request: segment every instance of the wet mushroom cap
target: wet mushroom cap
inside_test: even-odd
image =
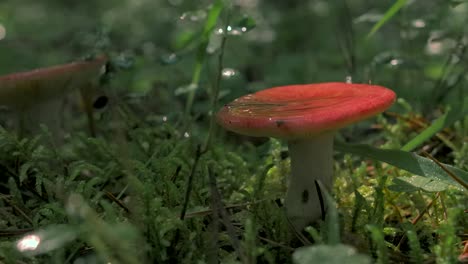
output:
[[[19,107],[26,107],[33,104],[51,99],[63,94],[72,89],[80,87],[87,84],[91,80],[98,77],[101,69],[107,61],[107,56],[101,56],[92,60],[76,62],[60,65],[23,72],[0,76],[0,105]]]
[[[380,113],[389,107],[395,100],[396,96],[393,91],[384,87],[375,85],[342,83],[325,83],[282,86],[264,90],[241,97],[226,105],[217,113],[217,122],[228,130],[241,134],[252,136],[261,136],[291,139],[314,136],[328,131],[332,131]]]

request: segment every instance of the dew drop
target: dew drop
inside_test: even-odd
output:
[[[393,59],[391,60],[390,60],[389,64],[392,66],[397,66],[401,64],[402,64],[402,60],[398,59]]]
[[[172,64],[176,62],[177,62],[178,58],[176,54],[174,53],[168,53],[170,54],[165,54],[160,57],[162,63],[167,64],[167,65]]]
[[[215,34],[219,35],[223,35],[224,33],[224,32],[223,28],[219,28],[214,31],[215,33]]]
[[[231,68],[224,68],[222,71],[222,76],[224,79],[228,79],[235,76],[237,73],[237,71],[235,69]]]
[[[187,132],[185,132],[184,135],[185,138],[189,138],[190,136],[191,135]]]
[[[431,54],[432,55],[441,54],[443,49],[443,46],[441,42],[431,41],[429,42],[428,43],[426,49],[427,53]]]
[[[191,11],[183,13],[179,18],[181,20],[188,20],[194,22],[196,22],[205,19],[207,14],[204,10],[197,10],[195,11]]]
[[[411,22],[413,23],[411,23],[413,27],[418,28],[424,28],[426,25],[425,21],[422,19],[416,19]]]
[[[455,47],[456,45],[456,40],[447,36],[448,35],[444,32],[438,31],[433,31],[435,32],[431,32],[430,36],[427,42],[426,51],[429,55],[438,55],[443,53]]]
[[[238,27],[228,26],[227,29],[227,34],[230,35],[235,36],[239,36],[248,31],[246,27]]]
[[[175,89],[174,94],[177,96],[188,93],[197,89],[198,87],[198,85],[193,83],[183,86],[181,86]]]

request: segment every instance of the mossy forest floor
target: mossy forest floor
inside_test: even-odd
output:
[[[466,186],[468,179],[468,61],[466,57],[468,4],[464,1],[348,1],[175,1],[80,1],[72,4],[59,1],[0,1],[0,73],[4,74],[57,64],[105,53],[110,57],[98,89],[89,94],[90,98],[109,98],[107,105],[94,110],[96,137],[91,137],[86,117],[75,93],[66,97],[54,129],[30,123],[34,133],[18,130],[18,116],[13,109],[0,108],[0,263],[296,263],[456,263],[463,260],[464,244],[468,239],[468,199]],[[225,131],[214,122],[214,114],[224,104],[242,95],[270,87],[289,84],[346,80],[365,83],[370,82],[392,88],[398,95],[398,101],[386,113],[337,132],[334,159],[335,185],[325,198],[328,209],[327,218],[301,231],[290,228],[283,205],[290,165],[286,143],[275,139],[245,137]]]

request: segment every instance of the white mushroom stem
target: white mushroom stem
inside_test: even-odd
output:
[[[289,151],[291,162],[291,174],[287,193],[285,201],[286,213],[289,220],[296,229],[300,230],[312,222],[322,218],[324,211],[325,203],[320,201],[320,195],[324,198],[323,194],[318,194],[316,182],[318,179],[330,192],[333,182],[333,132],[329,132],[312,138],[308,138],[292,140],[288,142]]]

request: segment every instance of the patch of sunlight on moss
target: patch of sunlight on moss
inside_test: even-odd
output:
[[[399,232],[400,230],[398,228],[392,227],[384,227],[383,229],[383,233],[386,235],[392,236],[396,236]]]
[[[285,159],[287,160],[280,161],[278,165],[279,166],[274,166],[268,170],[265,181],[265,186],[269,186],[269,189],[275,191],[286,191],[287,186],[283,183],[288,182],[285,180],[290,174],[290,159]],[[269,193],[269,190],[264,190],[268,193]]]
[[[374,188],[371,186],[363,185],[358,188],[358,192],[365,198],[372,198],[374,192]],[[376,182],[375,180],[372,181]]]

